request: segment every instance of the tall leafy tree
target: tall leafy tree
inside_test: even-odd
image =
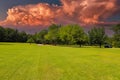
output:
[[[5,35],[5,41],[10,42],[17,42],[18,31],[10,28],[6,28]]]
[[[65,26],[60,28],[60,33],[59,31],[60,37],[60,39],[66,44],[79,44],[81,46],[85,40],[85,34],[83,29],[78,25],[67,25]]]
[[[115,47],[120,47],[120,24],[117,25],[112,28],[112,29],[114,32],[114,43]]]
[[[5,39],[5,29],[4,28],[0,26],[0,40],[2,43]]]
[[[55,24],[53,24],[48,28],[48,32],[46,36],[45,34],[45,39],[51,44],[55,44],[56,45],[58,43],[59,39],[59,35],[58,34],[60,26]]]
[[[45,36],[46,34],[47,36],[48,31],[46,30],[42,30],[34,36],[36,36],[36,42],[39,43],[46,43]]]
[[[101,49],[102,44],[105,42],[106,38],[106,36],[104,28],[97,28],[95,27],[93,28],[88,32],[89,36],[89,41],[91,45],[95,45],[96,44],[100,46]]]
[[[64,26],[60,28],[59,32],[59,36],[63,44],[70,44],[70,39],[71,41],[70,35],[71,29],[70,25],[66,25],[68,26]]]
[[[18,40],[16,41],[21,42],[26,42],[28,38],[28,35],[23,31],[21,32],[19,32],[18,35]]]
[[[28,37],[28,35],[24,32],[20,32],[17,30],[9,28],[6,28],[0,27],[0,41],[3,42],[26,42]]]
[[[34,39],[33,38],[29,38],[27,41],[27,43],[31,43],[29,44],[34,43]]]

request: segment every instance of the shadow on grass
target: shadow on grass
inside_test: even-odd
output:
[[[11,43],[2,43],[1,41],[0,45],[15,45]]]
[[[57,45],[55,46],[66,47],[78,48],[101,48],[98,46],[82,46],[80,47],[80,45]],[[103,48],[103,47],[102,46],[102,48]]]

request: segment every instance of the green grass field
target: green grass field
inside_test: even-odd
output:
[[[120,80],[120,49],[115,48],[109,49],[101,48],[76,48],[69,47],[49,46],[39,46],[35,44],[30,45],[30,44],[10,43],[0,43],[0,80]]]

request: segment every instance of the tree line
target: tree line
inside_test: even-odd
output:
[[[0,27],[0,42],[26,42],[28,39],[29,35],[24,32],[20,32],[17,30],[9,28],[6,28]]]
[[[107,34],[106,36],[105,29],[102,27],[94,27],[89,31],[86,33],[83,28],[76,24],[71,24],[62,26],[62,25],[53,24],[51,25],[50,25],[48,29],[41,30],[41,31],[34,34],[28,34],[24,32],[20,32],[17,30],[15,30],[13,29],[0,27],[0,41],[3,42],[23,42],[34,43],[43,44],[60,45],[79,45],[80,47],[83,46],[97,46],[102,47],[102,45],[107,44],[111,45],[115,47],[120,47],[120,24],[116,25],[115,26],[111,28],[114,32],[114,35],[111,37],[110,38]]]

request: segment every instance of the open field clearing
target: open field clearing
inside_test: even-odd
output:
[[[22,43],[0,43],[0,80],[120,80],[120,49],[118,48],[104,49],[106,48],[79,48],[66,47],[42,45],[31,44],[33,45]]]

